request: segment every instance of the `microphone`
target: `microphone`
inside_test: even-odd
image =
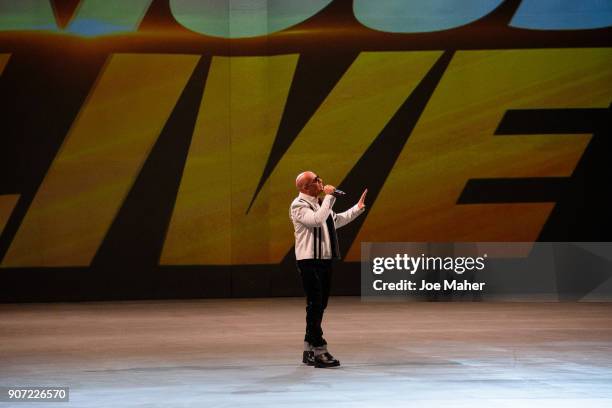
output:
[[[335,189],[333,193],[334,196],[339,197],[346,195],[347,194],[343,191],[338,189]]]

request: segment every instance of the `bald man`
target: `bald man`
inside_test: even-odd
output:
[[[306,297],[306,331],[304,339],[303,363],[319,368],[338,367],[341,363],[328,352],[326,341],[323,337],[322,324],[323,314],[327,306],[330,289],[332,266],[332,259],[340,259],[339,247],[336,233],[336,229],[348,224],[365,211],[365,199],[367,188],[362,194],[359,202],[345,212],[335,213],[332,209],[336,199],[334,186],[324,185],[322,179],[311,171],[305,171],[297,176],[295,184],[300,194],[293,201],[290,208],[290,216],[295,232],[295,252],[298,271],[301,277]],[[323,196],[322,201],[318,196]]]

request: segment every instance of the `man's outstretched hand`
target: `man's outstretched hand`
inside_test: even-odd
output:
[[[367,187],[362,194],[358,202],[358,208],[361,209],[365,207],[365,199],[368,189],[367,191]]]

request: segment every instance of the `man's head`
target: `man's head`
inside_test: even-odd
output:
[[[299,191],[303,193],[311,196],[316,197],[323,191],[323,182],[321,178],[317,176],[314,172],[310,171],[306,171],[299,174],[296,178],[296,186]]]

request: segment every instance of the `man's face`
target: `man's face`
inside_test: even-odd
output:
[[[315,196],[319,195],[323,190],[323,182],[321,178],[315,174],[312,174],[312,176],[305,188],[308,192],[310,195]]]

